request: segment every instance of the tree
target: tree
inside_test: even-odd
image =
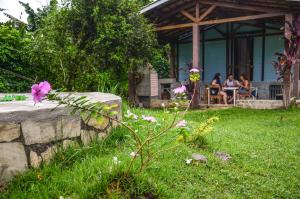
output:
[[[51,10],[46,17],[42,19],[40,28],[34,32],[34,40],[29,50],[31,55],[31,64],[35,65],[39,79],[47,79],[52,82],[57,87],[63,87],[70,91],[97,91],[103,84],[98,82],[105,75],[109,75],[109,80],[110,86],[119,85],[119,92],[125,90],[129,82],[135,82],[134,75],[128,79],[128,74],[134,74],[138,71],[138,68],[144,67],[152,58],[154,48],[157,44],[153,28],[139,12],[140,8],[140,2],[136,1],[118,0],[94,0],[90,1],[82,0],[69,0],[62,6]],[[129,83],[130,87],[129,91],[134,91],[133,85]],[[130,96],[135,94],[130,92]]]
[[[31,72],[30,73],[31,69],[28,65],[26,58],[27,56],[25,48],[30,45],[31,40],[30,39],[30,35],[28,35],[24,29],[20,27],[19,29],[14,28],[12,22],[8,22],[0,25],[0,92],[21,92],[28,91],[29,86],[30,88],[31,80],[26,76],[30,76]]]
[[[277,57],[277,61],[274,61],[273,64],[276,70],[276,72],[278,76],[278,80],[282,80],[283,82],[283,101],[285,108],[289,107],[290,103],[291,93],[291,70],[294,64],[296,63],[297,59],[297,54],[299,50],[300,46],[300,18],[299,16],[296,18],[294,17],[292,22],[290,22],[286,21],[287,31],[290,34],[285,34],[284,39],[285,49],[284,53],[276,53]]]

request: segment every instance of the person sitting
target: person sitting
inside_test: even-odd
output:
[[[227,93],[223,91],[221,81],[221,75],[220,73],[216,73],[211,83],[211,85],[210,94],[215,96],[216,95],[221,95],[223,98],[224,104],[227,105]]]
[[[235,80],[233,75],[231,74],[229,74],[223,85],[225,86],[223,87],[238,87],[238,82]],[[229,100],[228,98],[228,103],[230,103],[233,101],[234,97],[233,94],[234,96],[234,91],[232,90],[226,90],[225,92],[227,93]]]
[[[250,83],[246,76],[243,74],[240,75],[239,89],[238,93],[240,97],[241,96],[247,94],[250,92]]]

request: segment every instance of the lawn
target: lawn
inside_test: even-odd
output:
[[[156,144],[158,148],[164,148],[177,147],[160,154],[150,166],[133,180],[126,188],[129,193],[143,194],[152,193],[157,198],[181,198],[185,199],[200,198],[300,198],[300,192],[300,113],[299,109],[287,110],[268,110],[264,111],[254,110],[229,109],[216,111],[190,111],[184,118],[191,123],[200,123],[213,116],[217,116],[221,119],[216,122],[212,132],[206,136],[208,145],[203,148],[190,147],[184,144],[177,145],[174,138],[177,132],[173,131],[160,139]],[[0,193],[0,198],[58,198],[62,196],[66,198],[120,198],[113,194],[109,194],[108,182],[111,182],[112,175],[117,176],[117,172],[111,171],[112,159],[116,156],[121,161],[119,169],[124,169],[129,164],[132,141],[126,129],[118,128],[104,141],[94,143],[89,147],[75,147],[59,153],[50,165],[36,170],[31,170],[15,179],[9,184],[5,192]],[[184,162],[193,153],[203,154],[209,159],[206,164],[188,165]],[[165,114],[160,110],[148,110],[138,109],[133,111],[139,115],[151,115],[161,119]],[[215,151],[220,151],[230,154],[232,158],[229,162],[223,162],[214,156]],[[138,127],[141,133],[145,133],[145,128]]]

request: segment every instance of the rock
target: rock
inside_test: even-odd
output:
[[[206,163],[207,161],[207,157],[203,155],[194,153],[190,156],[194,159],[194,160],[202,163]]]
[[[40,143],[47,143],[58,140],[57,139],[56,134],[56,122],[54,121],[38,121],[40,122],[28,120],[23,122],[22,121],[21,125],[25,143],[26,145],[30,145]]]
[[[216,152],[215,155],[221,160],[226,162],[230,160],[232,157],[230,155],[223,152]]]
[[[60,119],[57,124],[57,130],[58,138],[61,139],[73,138],[78,137],[80,136],[81,126],[81,120],[79,116],[65,116]]]
[[[38,157],[38,154],[33,151],[30,151],[30,163],[33,168],[38,168],[40,165],[42,161],[42,159],[39,155]]]
[[[20,124],[13,123],[7,122],[1,122],[0,125],[0,142],[9,142],[14,140],[20,137],[21,131]]]
[[[53,141],[57,141],[68,138],[80,137],[81,121],[79,116],[64,116],[60,118],[62,119],[45,120],[41,121],[36,121],[28,120],[21,123],[22,130],[25,142],[26,145],[39,144],[48,143]]]
[[[76,146],[77,144],[77,142],[70,140],[64,140],[63,143],[63,149],[67,149],[69,147]]]
[[[103,117],[99,120],[94,119],[96,118],[90,118],[84,117],[82,118],[86,125],[87,125],[96,129],[100,130],[104,130],[108,127],[110,122],[109,118]]]
[[[81,140],[84,145],[85,146],[89,145],[93,140],[97,138],[97,133],[93,131],[83,130],[81,132]]]
[[[44,163],[48,164],[51,160],[55,154],[56,153],[58,152],[58,147],[54,145],[55,146],[50,147],[44,152],[41,154],[42,159]]]
[[[27,158],[26,156],[24,147],[22,143],[18,143],[16,142],[14,143],[1,143],[0,146],[0,181],[2,180],[6,181],[11,179],[11,178],[17,174],[26,170],[28,166],[27,162]]]

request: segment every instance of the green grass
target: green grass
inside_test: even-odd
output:
[[[126,187],[127,192],[141,195],[148,193],[154,193],[157,198],[181,198],[185,199],[202,198],[300,198],[300,109],[288,110],[272,110],[268,111],[233,109],[217,111],[191,111],[187,114],[185,119],[194,123],[200,123],[213,116],[217,116],[221,119],[215,124],[213,132],[207,136],[208,147],[204,149],[199,149],[181,145],[175,149],[162,153],[151,166]],[[121,168],[125,169],[130,159],[129,154],[132,150],[130,136],[124,128],[117,128],[106,141],[98,143],[93,143],[90,147],[69,149],[57,155],[52,164],[37,170],[31,170],[15,179],[9,184],[6,192],[2,193],[1,198],[58,198],[62,195],[66,198],[107,198],[106,189],[109,183],[118,176],[118,172],[113,170],[110,174],[109,169],[112,164],[112,157],[117,156],[121,161]],[[206,155],[208,159],[208,163],[204,165],[186,165],[185,160],[194,152]],[[166,148],[174,145],[173,139],[175,132],[171,132],[157,143],[157,147]],[[213,154],[217,151],[222,151],[232,155],[232,160],[228,163],[221,162]],[[158,110],[136,110],[135,112],[141,114],[162,117],[163,112]],[[111,195],[111,199],[119,197]]]

